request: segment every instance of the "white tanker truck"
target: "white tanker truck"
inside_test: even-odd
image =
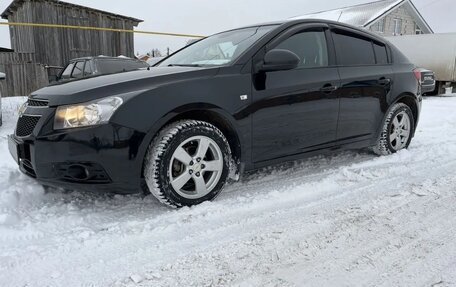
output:
[[[416,66],[431,70],[435,73],[436,83],[436,93],[440,94],[454,92],[456,87],[456,33],[450,33],[446,34],[433,34],[411,35],[389,37],[385,38],[392,43],[406,55]]]

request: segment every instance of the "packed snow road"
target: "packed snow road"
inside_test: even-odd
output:
[[[14,130],[16,109],[23,99],[3,99],[4,126],[0,128],[0,286],[456,286],[456,97],[425,98],[420,124],[410,149],[388,157],[378,157],[366,151],[346,152],[317,157],[255,172],[247,176],[240,182],[231,185],[213,202],[190,208],[171,210],[159,204],[153,197],[129,196],[53,191],[45,193],[39,185],[20,173],[7,151],[6,135]]]

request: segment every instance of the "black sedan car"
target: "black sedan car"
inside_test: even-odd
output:
[[[72,59],[66,67],[61,72],[57,78],[57,81],[68,81],[97,76],[131,71],[148,68],[150,65],[143,61],[131,58],[123,57],[117,57],[98,56],[94,57],[88,57]]]
[[[215,198],[220,192],[230,174],[242,172],[327,151],[371,147],[376,154],[387,155],[408,147],[414,135],[421,108],[420,74],[402,53],[383,39],[363,30],[339,23],[320,20],[295,20],[279,23],[260,24],[216,34],[186,47],[165,59],[149,70],[129,72],[69,82],[44,88],[33,93],[21,111],[15,134],[10,137],[10,150],[23,172],[46,185],[93,191],[109,191],[121,193],[133,193],[143,190],[150,192],[162,202],[173,207],[190,206]]]

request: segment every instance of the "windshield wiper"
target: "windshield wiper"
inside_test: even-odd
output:
[[[196,64],[169,64],[168,67],[175,67],[173,66],[182,67],[203,67],[202,65]]]

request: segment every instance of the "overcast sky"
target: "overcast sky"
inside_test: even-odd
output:
[[[330,9],[370,2],[365,0],[158,0],[66,0],[70,2],[137,18],[145,20],[137,29],[142,30],[181,33],[203,35],[209,35],[224,30],[254,23],[285,19],[295,16]],[[456,0],[412,0],[435,32],[456,32]],[[144,53],[154,48],[164,50],[169,46],[173,51],[186,43],[188,39],[182,38],[144,35],[136,35],[135,40],[135,51]],[[1,26],[0,31],[0,47],[10,47],[8,28]],[[8,0],[0,0],[0,10],[2,11],[12,2]]]

